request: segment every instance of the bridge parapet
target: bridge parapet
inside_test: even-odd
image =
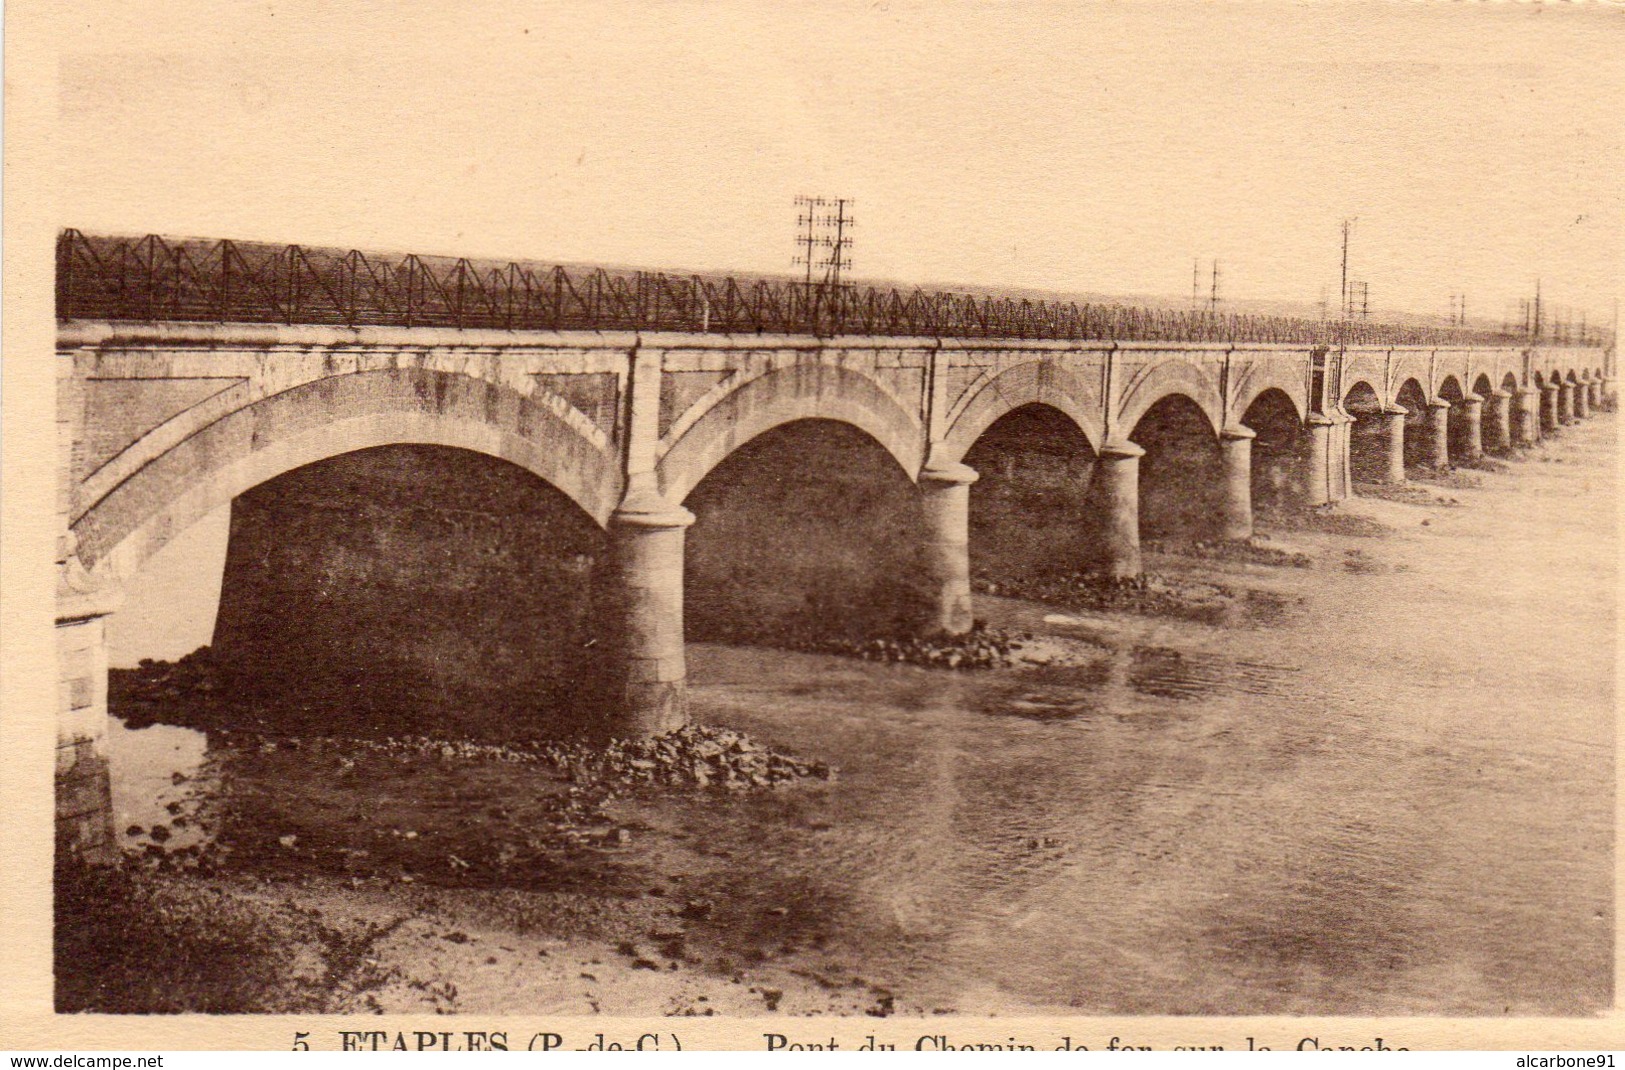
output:
[[[57,250],[57,310],[60,318],[214,321],[551,330],[655,331],[1016,339],[1332,344],[1493,344],[1514,339],[1499,331],[1364,321],[1356,323],[1280,316],[1234,314],[998,295],[850,286],[830,287],[779,278],[688,275],[342,250],[233,241],[90,236],[69,228],[59,235]],[[1595,331],[1581,341],[1606,343],[1605,335]]]

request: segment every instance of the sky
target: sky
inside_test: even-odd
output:
[[[1455,293],[1496,322],[1540,280],[1547,305],[1610,321],[1621,289],[1625,224],[1625,10],[1595,5],[1373,3],[897,3],[377,4],[366,2],[108,3],[66,7],[59,31],[59,223],[97,232],[238,238],[416,252],[685,269],[792,272],[797,193],[853,198],[856,276],[1095,293],[1189,295],[1193,260],[1221,262],[1221,297],[1313,301],[1338,291],[1341,221],[1352,217],[1351,275],[1368,283],[1373,307],[1445,314]]]

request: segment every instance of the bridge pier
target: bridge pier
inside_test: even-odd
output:
[[[616,586],[613,596],[617,610],[610,621],[621,649],[612,652],[616,685],[609,698],[621,708],[613,713],[612,735],[633,738],[657,735],[679,728],[687,722],[683,603],[685,529],[695,521],[692,513],[671,503],[651,486],[630,491],[609,520]]]
[[[1601,409],[1601,396],[1600,385],[1597,380],[1592,380],[1586,385],[1587,407],[1589,413],[1595,413]]]
[[[1540,406],[1540,438],[1555,436],[1558,431],[1559,420],[1558,411],[1558,388],[1554,385],[1548,384],[1540,388],[1541,397]]]
[[[1588,384],[1580,383],[1573,386],[1573,415],[1576,420],[1582,420],[1587,418],[1589,409],[1588,400]]]
[[[1460,407],[1460,417],[1463,429],[1461,437],[1465,455],[1460,460],[1471,462],[1480,459],[1484,452],[1482,429],[1483,399],[1475,395],[1469,395],[1456,404]]]
[[[969,559],[969,515],[970,487],[979,477],[975,470],[961,463],[929,466],[919,474],[918,484],[922,495],[928,533],[925,549],[925,566],[927,590],[931,605],[930,623],[935,631],[952,635],[967,633],[974,624]]]
[[[1393,485],[1402,484],[1406,481],[1404,459],[1405,435],[1405,422],[1409,412],[1403,406],[1392,405],[1383,407],[1382,416],[1386,422],[1387,440],[1386,469],[1381,482]]]
[[[1227,540],[1244,541],[1251,538],[1254,530],[1252,508],[1251,465],[1251,447],[1256,433],[1243,425],[1231,425],[1220,431],[1221,455],[1223,479],[1220,527],[1220,537]]]
[[[1574,415],[1572,404],[1573,392],[1572,386],[1567,382],[1559,382],[1557,389],[1556,406],[1555,415],[1557,423],[1562,424],[1572,422]]]
[[[1449,411],[1452,407],[1452,403],[1439,397],[1427,402],[1430,439],[1429,459],[1434,468],[1442,470],[1450,466],[1449,433]]]
[[[1143,573],[1139,531],[1139,501],[1138,488],[1139,460],[1145,453],[1143,448],[1128,440],[1105,443],[1098,452],[1097,478],[1101,488],[1101,502],[1104,513],[1101,525],[1101,572],[1113,579],[1136,579]]]
[[[58,680],[57,741],[55,771],[56,857],[99,865],[116,863],[118,852],[111,795],[107,735],[108,656],[105,619],[117,608],[118,597],[115,591],[96,583],[79,564],[72,533],[59,539],[56,626]]]
[[[1510,394],[1500,389],[1493,389],[1486,400],[1481,414],[1489,419],[1481,424],[1482,432],[1481,444],[1485,450],[1496,453],[1505,452],[1512,445],[1512,430],[1510,418]]]

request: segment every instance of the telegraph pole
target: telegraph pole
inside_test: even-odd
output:
[[[1348,301],[1348,251],[1351,220],[1345,219],[1342,224],[1342,245],[1340,301],[1346,311]]]
[[[807,314],[815,333],[821,333],[821,305],[827,305],[834,319],[838,318],[842,271],[852,265],[847,253],[853,241],[848,232],[856,223],[847,212],[853,201],[845,198],[830,199],[821,197],[798,196],[795,203],[800,210],[797,220],[798,232],[797,243],[804,250],[793,262],[804,267],[804,282]],[[815,281],[815,272],[821,272],[823,277]]]
[[[797,242],[803,249],[803,254],[795,258],[794,263],[805,265],[805,279],[804,283],[809,300],[812,292],[812,277],[815,260],[814,249],[817,244],[816,230],[818,223],[818,212],[828,204],[822,197],[796,196],[795,203],[800,210],[797,220],[799,231]]]

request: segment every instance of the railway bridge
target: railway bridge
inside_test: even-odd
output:
[[[1091,538],[1061,550],[1110,578],[1140,574],[1142,528],[1247,540],[1259,509],[1338,502],[1360,481],[1403,482],[1407,464],[1443,466],[1533,443],[1613,402],[1614,356],[1609,338],[1534,339],[1491,332],[1170,313],[977,297],[804,289],[785,283],[631,275],[236,244],[93,238],[67,231],[58,250],[58,429],[59,840],[67,851],[94,858],[111,852],[106,752],[107,626],[123,588],[150,558],[198,519],[285,474],[360,450],[401,445],[447,447],[509,462],[561,493],[602,535],[607,551],[590,568],[607,629],[596,656],[608,677],[607,731],[622,735],[663,733],[685,721],[685,543],[697,487],[738,451],[772,431],[804,420],[842,423],[878,445],[916,494],[921,525],[911,585],[921,597],[920,630],[955,633],[972,627],[971,523],[977,443],[1014,415],[1039,413],[1076,435],[1078,478],[1069,484],[1093,519]]]

